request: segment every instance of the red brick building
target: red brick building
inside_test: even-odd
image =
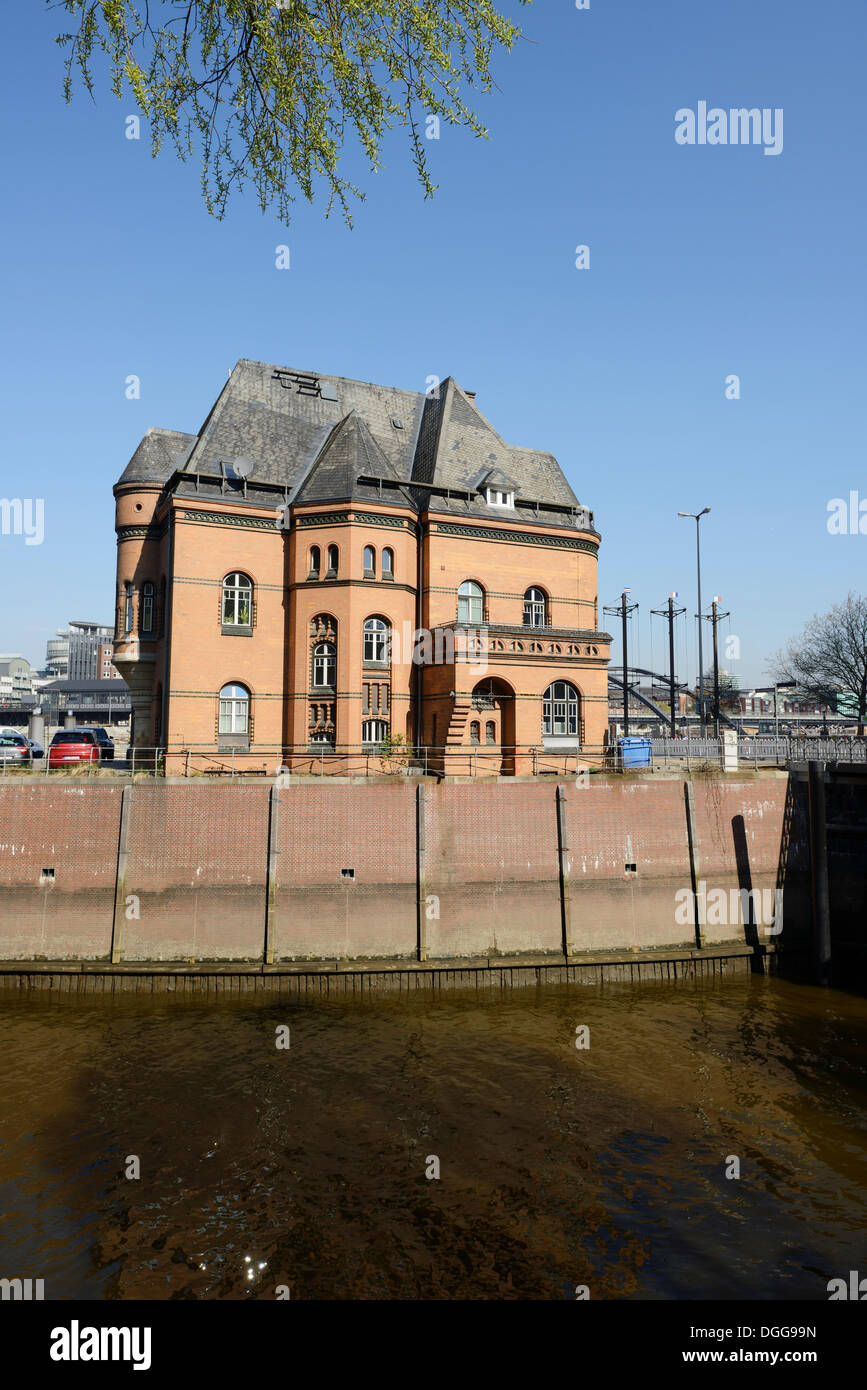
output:
[[[242,360],[238,363],[197,435],[149,429],[115,487],[118,549],[115,663],[132,689],[135,744],[219,763],[232,750],[239,766],[380,770],[377,751],[402,740],[449,774],[480,767],[505,775],[570,765],[580,751],[591,760],[606,740],[608,635],[598,631],[597,558],[600,537],[551,454],[507,445],[476,407],[473,397],[449,378],[429,395]]]

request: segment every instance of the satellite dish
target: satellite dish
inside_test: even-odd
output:
[[[251,473],[253,469],[253,462],[247,458],[241,458],[226,464],[228,472],[234,475],[241,479],[247,478]]]

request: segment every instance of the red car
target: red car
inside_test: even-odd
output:
[[[59,730],[54,736],[49,749],[48,762],[49,769],[90,761],[99,761],[100,755],[99,743],[93,731],[88,729]]]

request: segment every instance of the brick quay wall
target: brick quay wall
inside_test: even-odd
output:
[[[132,970],[165,963],[172,979],[180,963],[239,963],[244,972],[292,967],[372,970],[437,962],[513,966],[600,959],[607,953],[660,953],[685,961],[764,944],[771,951],[803,940],[809,929],[809,848],[804,797],[786,773],[731,779],[622,778],[459,785],[397,780],[363,785],[306,781],[287,786],[143,779],[139,782],[9,779],[0,789],[0,962],[95,962]]]

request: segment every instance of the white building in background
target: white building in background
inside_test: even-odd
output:
[[[70,635],[68,631],[58,630],[56,636],[47,640],[44,668],[54,678],[64,678],[68,675]]]
[[[0,654],[0,697],[6,700],[18,700],[23,696],[32,693],[32,673],[29,661],[19,654]]]

